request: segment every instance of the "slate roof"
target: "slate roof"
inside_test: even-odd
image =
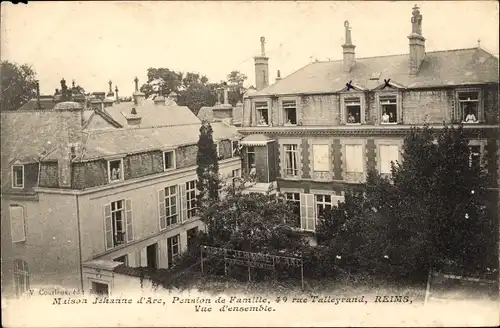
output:
[[[143,128],[128,129],[98,130],[88,132],[88,138],[83,147],[83,152],[76,158],[84,161],[87,160],[114,155],[136,153],[146,151],[172,148],[183,145],[194,144],[198,142],[201,123],[199,120],[197,123]],[[229,139],[240,136],[236,128],[225,124],[221,122],[212,123],[214,140]]]
[[[169,125],[190,124],[199,123],[200,121],[192,111],[187,106],[178,106],[172,99],[168,98],[165,101],[165,105],[161,104],[154,104],[153,99],[145,99],[141,105],[135,105],[134,102],[126,102],[116,103],[112,106],[108,107],[104,109],[112,118],[124,127],[128,127],[126,116],[131,113],[132,108],[135,108],[137,113],[141,118],[141,124],[132,126],[135,128],[140,127],[147,127]]]
[[[55,105],[56,104],[53,98],[41,98],[40,101],[40,105],[41,109],[52,109]],[[38,109],[37,104],[37,99],[35,98],[31,99],[20,107],[18,110],[34,110]]]
[[[343,61],[341,60],[311,63],[279,81],[259,91],[250,93],[250,97],[269,95],[278,95],[308,93],[332,93],[341,91],[349,81],[366,89],[373,89],[384,83],[384,79],[389,79],[393,82],[400,84],[407,88],[435,87],[453,85],[462,85],[499,82],[499,59],[480,48],[471,48],[443,51],[427,52],[417,76],[413,77],[409,76],[409,54],[395,55],[377,57],[357,58],[354,66],[349,73],[343,71]],[[369,80],[373,74],[379,75],[379,80]]]
[[[197,117],[201,120],[205,119],[209,122],[213,122],[214,120],[214,111],[217,107],[216,106],[212,107],[204,106],[205,107],[201,107],[198,113]],[[243,105],[239,106],[233,106],[232,109],[232,115],[233,123],[234,125],[239,124],[241,124],[243,119]]]

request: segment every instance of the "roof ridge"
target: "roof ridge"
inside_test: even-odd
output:
[[[173,127],[197,125],[201,125],[201,122],[197,123],[185,123],[181,124],[161,125],[152,126],[138,127],[120,128],[109,130],[94,130],[88,132],[91,134],[100,134],[117,132],[124,131],[144,130],[151,129],[160,128]]]

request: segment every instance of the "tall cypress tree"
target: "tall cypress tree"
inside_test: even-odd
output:
[[[200,134],[198,143],[197,162],[197,171],[198,179],[197,188],[199,192],[198,201],[198,207],[201,208],[209,206],[219,200],[219,191],[220,187],[219,170],[216,146],[213,140],[213,130],[209,122],[204,120],[200,129]]]

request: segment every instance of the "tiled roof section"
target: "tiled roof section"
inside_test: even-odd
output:
[[[453,85],[461,85],[485,83],[499,83],[499,59],[480,48],[471,48],[446,51],[427,52],[418,75],[414,77],[409,76],[409,54],[362,58],[358,58],[350,73],[343,72],[343,64],[342,60],[312,63],[308,65],[270,86],[252,94],[249,96],[277,95],[307,93],[329,93],[338,92],[344,88],[349,81],[364,88],[373,89],[384,83],[385,78],[409,88],[435,87]],[[379,75],[378,81],[369,78],[375,75]]]
[[[82,148],[82,154],[76,158],[83,161],[87,160],[115,155],[120,155],[155,150],[173,148],[178,146],[197,143],[199,138],[199,131],[201,124],[198,120],[196,124],[172,125],[149,128],[121,129],[111,130],[98,130],[88,132],[88,138],[85,144]],[[229,126],[220,122],[212,123],[214,140],[227,139],[240,136],[235,127]]]
[[[141,124],[132,126],[135,128],[140,127],[147,127],[169,125],[190,124],[199,123],[200,121],[192,111],[187,106],[178,106],[171,98],[166,98],[165,105],[161,104],[154,104],[153,99],[145,99],[141,105],[135,105],[134,102],[125,102],[117,103],[110,107],[105,108],[105,110],[113,119],[126,128],[128,127],[126,116],[131,113],[132,108],[135,108],[138,114],[141,118]]]
[[[53,109],[56,104],[53,98],[52,99],[48,98],[41,98],[40,101],[40,109]],[[37,105],[37,99],[30,99],[30,100],[20,107],[18,110],[35,110],[39,109]]]

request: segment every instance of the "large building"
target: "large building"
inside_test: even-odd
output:
[[[268,86],[269,68],[264,41],[261,37],[261,54],[255,58],[256,90],[245,95],[242,126],[238,131],[246,136],[240,141],[243,146],[243,169],[247,172],[254,170],[262,190],[273,189],[285,193],[287,198],[296,203],[300,221],[297,226],[307,231],[315,231],[317,219],[321,212],[343,198],[346,188],[362,187],[368,172],[375,169],[384,174],[390,174],[391,161],[398,160],[405,135],[409,133],[411,127],[427,124],[436,129],[442,128],[444,123],[463,123],[471,141],[471,163],[479,163],[480,156],[486,160],[486,169],[492,174],[491,187],[490,214],[497,220],[498,212],[496,197],[498,193],[497,181],[499,125],[499,60],[479,46],[474,48],[427,52],[422,27],[423,15],[415,5],[410,19],[409,52],[405,54],[363,58],[356,58],[350,23],[344,22],[345,42],[342,46],[343,60],[310,63],[287,77],[277,79],[276,83]]]
[[[103,273],[108,268],[124,263],[131,267],[143,266],[168,269],[175,257],[189,246],[192,234],[203,225],[196,213],[196,157],[199,132],[202,122],[186,107],[178,106],[173,98],[145,99],[144,94],[137,90],[137,79],[133,102],[108,101],[114,96],[109,93],[108,98],[84,99],[81,103],[57,97],[50,102],[36,99],[19,111],[1,112],[2,126],[2,195],[1,206],[2,238],[2,290],[5,295],[20,294],[36,286],[57,286],[109,294],[115,286],[112,277]],[[222,122],[214,122],[212,126],[218,146],[220,173],[229,179],[240,174],[241,160],[233,150],[239,135],[235,128]]]

